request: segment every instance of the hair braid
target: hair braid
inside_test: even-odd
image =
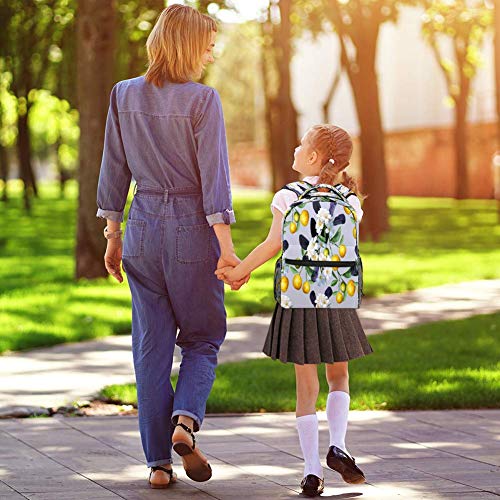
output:
[[[346,131],[339,127],[327,124],[313,126],[310,131],[310,138],[313,149],[317,151],[322,165],[319,178],[318,183],[333,185],[339,183],[343,184],[362,198],[364,198],[359,189],[356,180],[347,174],[344,170],[349,166],[353,148],[352,139]]]

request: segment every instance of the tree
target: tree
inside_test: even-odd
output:
[[[349,79],[353,94],[360,130],[363,190],[368,196],[365,203],[365,215],[363,221],[363,235],[377,241],[389,227],[387,200],[387,179],[385,158],[384,134],[381,114],[376,59],[380,29],[385,22],[393,22],[397,20],[400,6],[411,1],[383,0],[323,0],[322,9],[332,27],[336,31],[340,45],[340,65],[344,68]],[[317,26],[318,10],[311,12]]]
[[[144,73],[146,69],[147,60],[146,43],[147,38],[159,14],[165,7],[165,0],[142,0],[138,2],[135,0],[121,1],[117,3],[118,12],[117,47],[114,70],[115,80],[120,80],[135,77]]]
[[[80,115],[80,162],[78,175],[79,191],[76,261],[76,277],[89,279],[108,276],[103,261],[105,241],[102,235],[103,223],[96,218],[96,192],[103,149],[105,124],[110,92],[112,87],[115,50],[116,0],[79,0],[77,14],[77,53],[78,75],[78,96]]]
[[[456,180],[455,199],[467,199],[469,182],[467,170],[467,131],[466,126],[468,103],[473,79],[481,62],[481,48],[486,30],[492,25],[492,10],[484,0],[476,0],[472,2],[465,0],[456,0],[452,3],[442,0],[433,0],[428,5],[426,12],[423,18],[423,33],[432,50],[445,78],[450,101],[454,108],[455,118],[454,141],[455,148]],[[452,55],[451,59],[443,55],[440,40],[447,38],[450,43]]]
[[[260,26],[254,22],[249,22],[242,24],[226,25],[220,35],[221,54],[217,54],[216,64],[210,66],[210,70],[205,81],[207,85],[215,87],[219,92],[224,108],[224,114],[229,148],[239,143],[249,143],[262,145],[265,126],[264,120],[262,88],[260,64],[259,60],[261,51],[260,42]],[[231,80],[229,86],[227,75],[231,75]]]
[[[297,115],[291,96],[291,81],[290,64],[292,56],[292,40],[293,36],[292,19],[293,9],[292,0],[272,0],[269,5],[267,18],[262,24],[263,47],[262,54],[262,68],[266,107],[267,137],[273,175],[273,189],[276,191],[289,182],[296,180],[296,174],[291,168],[294,156],[294,150],[298,142]]]
[[[29,113],[32,102],[29,94],[31,90],[41,88],[45,85],[47,76],[57,61],[60,51],[59,43],[66,27],[72,20],[72,6],[69,0],[3,0],[1,7],[1,12],[4,28],[1,35],[0,56],[5,62],[6,70],[12,75],[11,88],[18,101],[17,146],[20,176],[24,184],[24,200],[26,209],[30,209],[30,197],[37,194],[37,185],[32,163],[31,141],[29,126]]]
[[[497,150],[500,151],[500,0],[495,0],[494,13],[494,42],[495,46],[494,50],[495,56],[495,65],[496,99],[497,121]]]

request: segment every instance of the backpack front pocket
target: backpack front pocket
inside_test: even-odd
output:
[[[280,302],[284,307],[303,308],[358,308],[360,304],[360,261],[316,261],[305,259],[296,259],[284,258],[281,281],[288,285],[284,291],[281,287],[282,294]]]

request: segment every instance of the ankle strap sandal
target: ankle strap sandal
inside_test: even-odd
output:
[[[182,423],[178,423],[174,426],[176,427],[180,427],[190,434],[192,439],[192,449],[193,451],[196,447],[196,440],[195,435],[192,429]]]
[[[168,488],[171,484],[176,482],[177,476],[172,469],[167,469],[161,466],[152,466],[149,477],[149,484],[151,488],[156,489],[164,489]],[[154,472],[159,470],[167,473],[169,477],[169,481],[166,483],[154,483],[150,480]]]

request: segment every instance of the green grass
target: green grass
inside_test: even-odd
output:
[[[397,330],[369,337],[375,353],[352,362],[350,368],[351,409],[370,409],[400,410],[419,409],[484,408],[500,408],[500,314],[473,317],[465,320],[445,321],[422,325],[405,330]],[[261,359],[220,365],[217,370],[217,376],[206,410],[211,413],[277,411],[295,411],[295,383],[293,366],[268,359]],[[109,386],[100,391],[103,398],[127,404],[137,404],[135,384],[120,386]],[[323,366],[318,367],[322,387],[317,407],[325,409],[327,391]]]
[[[32,215],[28,217],[24,212],[18,183],[11,182],[12,200],[6,204],[0,202],[0,352],[24,349],[92,338],[130,331],[130,295],[126,284],[120,285],[110,279],[74,282],[74,255],[76,212],[76,184],[70,184],[67,199],[59,199],[56,184],[40,185],[41,198],[34,201]],[[459,202],[448,199],[397,198],[390,198],[392,231],[379,243],[364,242],[361,247],[365,271],[365,294],[372,296],[461,281],[500,277],[500,226],[496,224],[496,203],[489,200],[467,200]],[[271,220],[269,205],[271,194],[252,191],[237,191],[233,197],[238,223],[233,226],[233,236],[239,256],[243,257],[266,236]],[[250,284],[238,292],[227,291],[226,304],[229,317],[272,311],[274,305],[272,290],[273,262],[269,262],[254,272]]]

